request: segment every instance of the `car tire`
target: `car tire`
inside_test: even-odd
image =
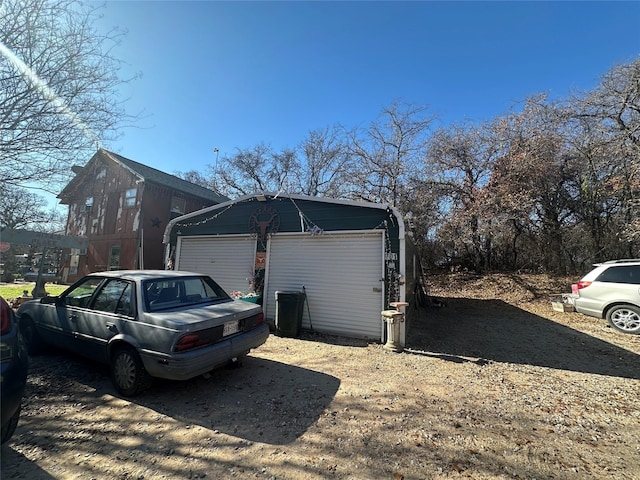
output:
[[[134,396],[150,387],[152,379],[144,367],[139,355],[133,347],[129,346],[120,346],[113,352],[110,365],[111,377],[113,383],[118,392],[124,396]]]
[[[20,331],[27,353],[32,356],[40,353],[43,347],[43,342],[36,328],[33,320],[28,316],[24,316],[19,319]]]
[[[615,329],[623,333],[632,334],[640,334],[640,308],[630,305],[622,304],[624,305],[617,305],[611,308],[607,311],[606,318],[609,324]]]
[[[19,419],[21,409],[20,406],[4,427],[2,427],[1,432],[1,444],[5,444],[13,435],[16,429]]]

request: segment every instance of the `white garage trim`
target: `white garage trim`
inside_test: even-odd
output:
[[[312,328],[317,331],[382,340],[383,328],[380,313],[384,304],[384,239],[382,230],[343,233],[326,232],[322,235],[312,236],[307,233],[283,233],[272,235],[268,244],[267,267],[264,302],[265,317],[275,320],[275,291],[300,291],[305,287],[308,304],[304,308],[302,328]]]
[[[256,237],[251,235],[222,235],[218,236],[206,236],[178,237],[176,254],[175,269],[196,272],[211,276],[229,294],[234,291],[248,292],[250,279],[253,275],[256,250]]]

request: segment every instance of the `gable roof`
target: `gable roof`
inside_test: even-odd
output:
[[[132,160],[104,149],[99,149],[89,162],[91,162],[98,156],[109,159],[126,169],[143,181],[153,183],[170,189],[201,198],[217,203],[229,202],[228,198],[202,186],[189,182],[174,175],[171,175],[138,162]],[[62,191],[57,198],[65,198],[69,193],[70,188],[75,182],[76,178],[81,177],[81,171]]]

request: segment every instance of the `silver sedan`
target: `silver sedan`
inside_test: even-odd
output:
[[[18,312],[20,327],[30,353],[35,353],[44,343],[61,347],[110,365],[111,377],[116,389],[125,396],[133,396],[150,386],[152,377],[176,380],[184,380],[198,376],[230,362],[238,362],[251,350],[265,343],[270,333],[260,305],[233,299],[210,277],[191,272],[131,270],[93,273],[76,282],[60,295],[27,302],[20,306]]]

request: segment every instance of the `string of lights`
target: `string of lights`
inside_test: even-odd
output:
[[[384,258],[386,269],[386,297],[387,303],[397,300],[399,293],[399,277],[397,269],[397,254],[393,252],[391,240],[391,235],[389,221],[391,221],[392,225],[397,225],[392,211],[388,209],[389,218],[381,221],[369,231],[374,230],[384,230]],[[300,207],[293,198],[287,197],[298,213],[300,220],[301,232],[308,233],[310,237],[338,235],[345,232],[331,231],[327,232],[313,221]],[[177,234],[181,236],[182,232],[180,229],[202,225],[215,220],[229,211],[233,207],[246,202],[264,202],[264,197],[261,201],[258,197],[252,197],[239,202],[232,202],[223,209],[196,221],[186,222],[179,222],[176,224]],[[270,197],[275,201],[277,197]],[[363,232],[363,239],[367,234]],[[284,196],[280,201],[285,200]]]
[[[301,210],[293,199],[293,198],[289,197],[289,199],[298,212],[299,215],[304,225],[304,231],[309,232],[313,236],[323,235],[325,230],[317,225]]]

